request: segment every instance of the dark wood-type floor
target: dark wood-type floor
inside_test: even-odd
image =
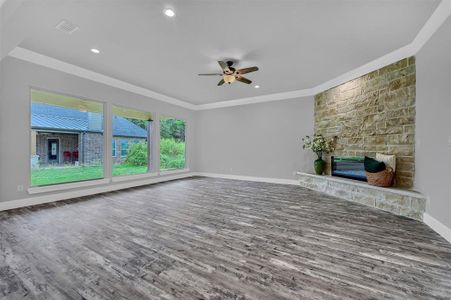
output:
[[[330,299],[393,299],[451,299],[451,245],[421,222],[408,219],[297,187],[293,186],[198,177],[115,192],[69,201],[0,213],[0,298],[5,299]]]

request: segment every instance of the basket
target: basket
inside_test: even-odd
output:
[[[366,173],[368,184],[375,186],[385,187],[389,187],[393,185],[394,173],[393,169],[391,167],[387,167],[385,170],[375,173],[366,172]]]

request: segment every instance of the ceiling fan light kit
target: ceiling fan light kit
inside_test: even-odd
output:
[[[222,76],[222,78],[217,85],[220,86],[226,83],[230,84],[236,81],[239,81],[246,84],[250,84],[253,82],[241,75],[253,72],[260,70],[257,66],[252,67],[244,68],[236,70],[233,66],[234,63],[231,61],[223,62],[225,61],[217,61],[222,70],[222,73],[211,73],[197,74],[200,76]]]

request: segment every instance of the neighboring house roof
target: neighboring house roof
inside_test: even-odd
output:
[[[122,117],[116,116],[115,117],[114,115],[112,124],[113,128],[113,134],[114,136],[135,137],[141,137],[146,138],[147,136],[147,131],[126,119]]]
[[[33,103],[32,106],[31,125],[33,129],[62,130],[66,131],[89,132],[103,132],[98,129],[91,129],[96,127],[95,123],[101,122],[102,118],[100,118],[94,113],[82,112],[78,110],[37,103]],[[113,123],[113,136],[117,136],[143,138],[147,138],[147,131],[128,120],[122,117],[114,116]],[[101,123],[96,126],[101,129]]]

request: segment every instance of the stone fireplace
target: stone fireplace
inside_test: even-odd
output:
[[[397,168],[396,172],[395,185],[399,187],[408,188],[413,187],[414,168],[415,100],[415,86],[416,80],[415,57],[409,57],[338,86],[325,91],[315,96],[315,133],[331,138],[338,137],[336,151],[331,155],[349,157],[375,156],[376,152],[387,154],[395,154],[397,158],[396,164]],[[330,157],[326,173],[331,174]]]

